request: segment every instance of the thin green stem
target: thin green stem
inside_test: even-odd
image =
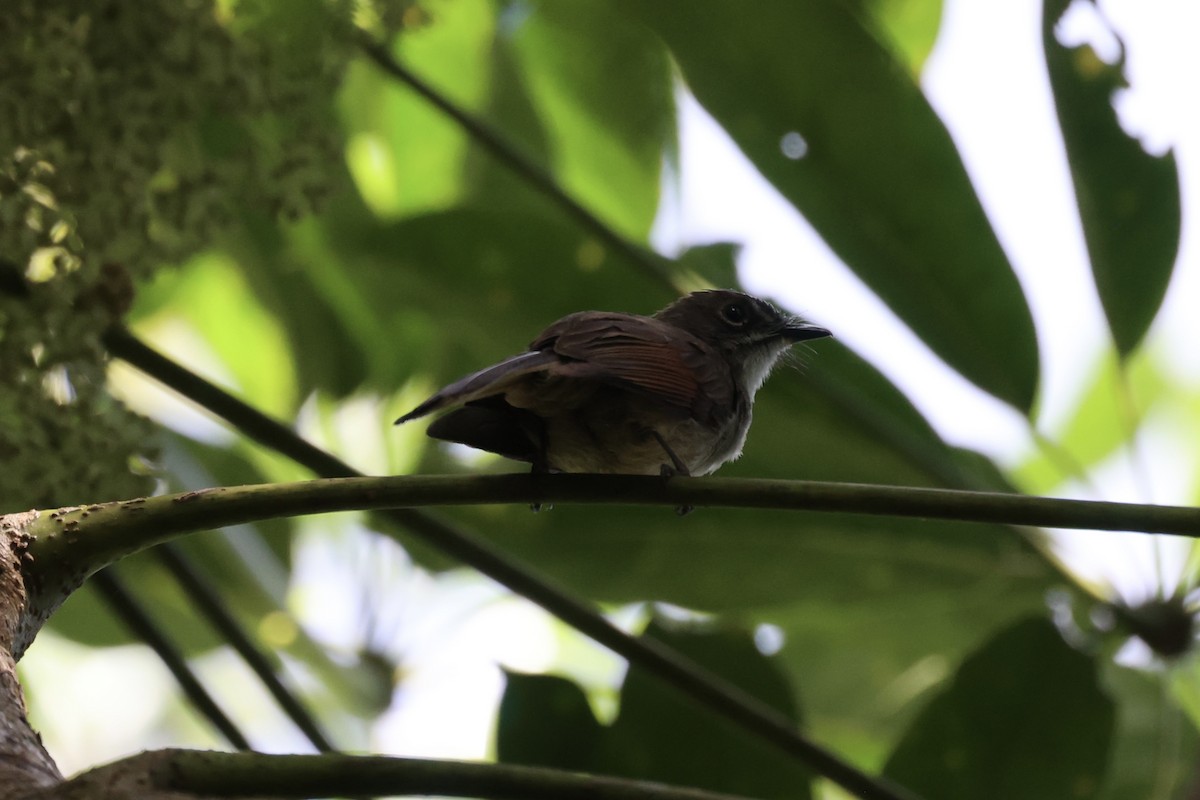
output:
[[[475,476],[418,476],[342,478],[218,488],[50,511],[32,527],[37,539],[29,547],[38,564],[93,569],[183,533],[289,516],[345,511],[506,503],[585,503],[774,509],[925,518],[1023,526],[1166,533],[1200,538],[1200,508],[1035,497],[1013,494],[878,485],[758,479],[571,475],[510,474]]]
[[[175,544],[167,543],[153,550],[154,556],[177,581],[180,587],[198,611],[233,648],[256,675],[283,711],[301,731],[318,752],[329,752],[335,749],[314,717],[277,673],[277,667],[257,645],[235,617],[225,601],[212,583]]]
[[[114,612],[121,618],[134,634],[152,648],[178,682],[185,695],[199,713],[211,722],[229,744],[240,750],[250,750],[250,744],[238,727],[224,712],[188,665],[183,655],[170,641],[160,627],[146,612],[111,568],[93,575],[92,585]]]

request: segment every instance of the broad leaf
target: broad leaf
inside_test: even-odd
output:
[[[633,667],[621,690],[619,716],[611,726],[598,726],[581,691],[567,680],[543,676],[509,675],[498,721],[497,749],[500,760],[616,775],[766,798],[809,798],[810,775],[791,758],[767,746],[740,728],[689,700],[668,686]],[[643,635],[671,646],[796,721],[798,716],[792,690],[775,660],[760,653],[748,632],[702,625],[692,629],[654,622]]]
[[[1125,86],[1124,55],[1113,65],[1103,63],[1089,46],[1065,47],[1056,39],[1055,28],[1070,4],[1069,0],[1044,0],[1042,30],[1046,60],[1095,282],[1119,353],[1124,359],[1133,351],[1144,336],[1162,303],[1178,252],[1181,229],[1181,202],[1178,170],[1173,153],[1153,157],[1122,128],[1113,105],[1113,95]]]
[[[1095,659],[1069,647],[1049,622],[1030,619],[1004,630],[962,664],[951,684],[928,703],[890,758],[884,773],[929,800],[969,797],[979,800],[1059,800],[1067,796],[1084,800],[1098,795],[1106,769],[1114,722],[1114,706],[1099,686]]]
[[[665,147],[673,147],[674,121],[673,89],[668,58],[653,36],[628,21],[605,0],[555,0],[512,11],[508,40],[523,84],[546,129],[553,172],[564,189],[625,236],[639,242],[646,239],[657,213],[660,175]]]
[[[1039,370],[1032,318],[1011,268],[985,216],[950,136],[914,81],[864,25],[852,4],[827,0],[773,0],[735,9],[715,0],[626,3],[629,14],[644,19],[667,43],[697,98],[725,128],[753,163],[812,223],[839,256],[946,362],[976,384],[1027,413],[1033,402]]]

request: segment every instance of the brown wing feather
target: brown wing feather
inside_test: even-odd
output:
[[[622,314],[592,313],[569,315],[549,328],[531,345],[535,349],[549,349],[564,359],[563,363],[552,369],[552,374],[596,380],[647,394],[700,418],[707,418],[714,402],[728,408],[733,401],[733,383],[724,360],[716,357],[706,344],[674,327],[653,318]]]
[[[440,409],[463,404],[482,398],[502,393],[518,379],[528,374],[542,370],[559,360],[554,353],[546,351],[523,353],[467,376],[445,387],[395,422],[399,424],[424,416]]]
[[[401,423],[440,410],[508,392],[524,377],[541,371],[548,378],[576,378],[596,381],[647,395],[700,420],[711,421],[715,408],[730,408],[736,399],[733,383],[727,364],[699,339],[657,319],[618,313],[584,312],[570,315],[549,326],[531,345],[529,351],[467,376],[445,387],[396,422]],[[509,399],[521,407],[522,401],[510,394]],[[550,391],[549,385],[538,391]]]

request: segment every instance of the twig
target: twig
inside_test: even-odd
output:
[[[175,678],[189,700],[201,714],[209,720],[232,746],[240,750],[250,750],[250,744],[240,730],[224,712],[200,682],[178,649],[172,644],[154,621],[148,616],[125,586],[111,569],[105,569],[92,576],[92,584],[108,604],[116,611],[133,633],[151,647]]]
[[[154,549],[153,554],[175,579],[197,609],[234,649],[257,676],[284,712],[300,730],[318,752],[329,752],[335,750],[313,716],[284,683],[264,653],[253,641],[233,615],[224,600],[208,580],[174,544],[168,543]]]

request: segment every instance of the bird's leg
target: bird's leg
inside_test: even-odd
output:
[[[537,438],[536,452],[531,462],[531,475],[537,475],[550,474],[547,451],[548,447],[548,437],[543,427],[541,430],[531,431],[532,435]],[[530,503],[530,510],[535,513],[553,508],[553,504],[543,504],[539,502]]]
[[[690,471],[661,435],[651,428],[650,433],[663,449],[673,463],[661,465],[660,472],[662,477],[667,478],[677,475],[690,476]],[[695,507],[688,505],[676,506],[677,515],[684,516],[693,511]]]
[[[663,464],[660,473],[663,477],[670,477],[677,474],[686,477],[690,475],[690,471],[665,440],[657,431],[652,429],[648,432],[658,443],[663,449],[671,461],[671,465]]]

